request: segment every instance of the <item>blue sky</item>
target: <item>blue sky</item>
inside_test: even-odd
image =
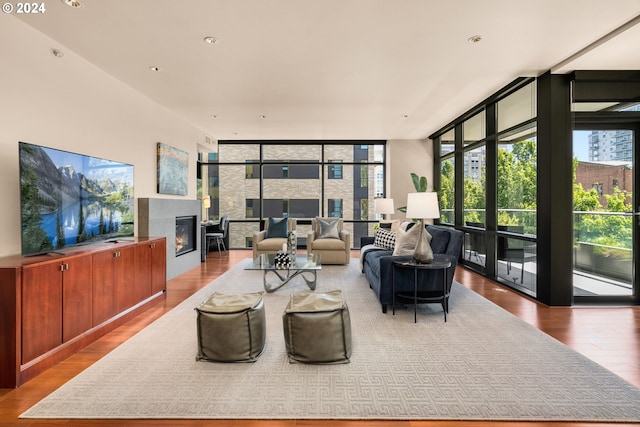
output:
[[[573,156],[578,158],[578,160],[583,161],[588,161],[588,136],[592,131],[573,131]]]

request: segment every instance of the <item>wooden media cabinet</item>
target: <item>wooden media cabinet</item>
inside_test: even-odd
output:
[[[52,366],[61,361],[165,298],[166,284],[166,241],[164,237],[135,238],[131,237],[113,242],[105,242],[32,257],[15,256],[0,258],[0,388],[17,387]]]

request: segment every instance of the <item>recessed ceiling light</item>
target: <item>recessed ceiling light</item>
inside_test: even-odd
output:
[[[51,54],[56,57],[59,58],[63,57],[64,56],[64,52],[61,51],[61,50],[54,48],[51,49]]]
[[[73,8],[79,8],[83,7],[83,4],[76,0],[62,0],[63,3]]]
[[[211,115],[210,117],[214,119],[217,118],[217,115]]]
[[[149,70],[156,72],[159,72],[161,69],[159,67],[155,66],[151,66],[150,65]]]
[[[477,43],[481,41],[482,40],[482,36],[478,35],[475,35],[468,38],[468,42],[473,43]]]
[[[208,36],[204,38],[204,42],[208,43],[209,44],[216,44],[218,41],[216,37],[210,36]]]
[[[409,117],[408,116],[407,114],[403,114],[402,117],[403,118],[405,119]]]
[[[266,119],[266,115],[260,115],[259,118],[262,119]]]

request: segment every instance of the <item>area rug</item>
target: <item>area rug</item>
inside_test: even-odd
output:
[[[395,314],[383,312],[354,258],[348,266],[324,266],[319,274],[316,293],[341,288],[351,313],[353,353],[350,364],[332,365],[290,364],[286,355],[282,327],[282,314],[292,292],[308,290],[302,278],[297,278],[276,292],[264,295],[267,324],[267,348],[256,363],[214,363],[196,360],[196,306],[214,292],[229,293],[255,292],[262,289],[262,272],[242,270],[250,260],[245,260],[153,323],[24,413],[20,418],[185,419],[371,419],[581,421],[640,422],[640,390],[622,379],[459,284],[454,284],[446,324],[439,304],[420,305],[417,324],[414,319],[412,306],[398,307]]]

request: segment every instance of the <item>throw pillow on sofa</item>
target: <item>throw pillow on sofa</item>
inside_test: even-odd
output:
[[[339,239],[339,231],[338,233],[339,220],[334,220],[326,221],[318,218],[320,232],[318,238],[322,239],[326,238]]]
[[[420,235],[420,227],[416,226],[411,226],[412,223],[403,223],[399,229],[396,238],[396,243],[393,254],[395,256],[413,255]],[[426,235],[428,244],[431,240],[431,236],[425,229],[424,231]]]
[[[379,228],[376,232],[374,238],[374,243],[373,241],[374,246],[380,247],[389,250],[394,250],[396,241],[396,233],[383,228]]]
[[[280,220],[275,219],[270,217],[268,220],[268,225],[265,238],[287,238],[288,233],[288,229],[287,218],[284,218]]]

